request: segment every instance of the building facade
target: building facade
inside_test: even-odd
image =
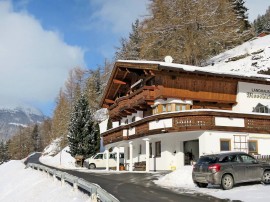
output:
[[[113,70],[101,102],[101,106],[108,109],[109,119],[101,124],[101,134],[106,151],[113,149],[117,151],[120,147],[124,147],[126,168],[132,171],[139,162],[145,165],[145,170],[173,170],[185,165],[189,165],[198,159],[200,155],[225,151],[243,151],[257,155],[270,155],[270,112],[269,108],[270,100],[270,77],[263,75],[247,75],[229,72],[215,72],[206,68],[169,63],[145,61],[117,61]]]

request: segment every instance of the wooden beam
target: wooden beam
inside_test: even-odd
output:
[[[113,98],[115,98],[119,89],[121,85],[119,85],[116,90],[113,96]],[[127,77],[128,72],[125,72],[123,79],[125,79],[126,75]]]
[[[154,101],[147,101],[147,105],[154,105]]]
[[[109,108],[109,105],[105,104],[103,104],[102,107],[105,108]]]
[[[105,99],[105,102],[109,104],[114,104],[115,102],[114,101],[109,99]]]
[[[149,70],[149,73],[153,76],[155,76],[155,73],[151,70]]]
[[[117,84],[124,85],[127,83],[125,82],[120,80],[114,79],[113,78],[113,83]]]

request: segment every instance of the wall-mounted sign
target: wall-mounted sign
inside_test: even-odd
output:
[[[246,92],[247,98],[251,98],[264,99],[270,99],[270,90],[256,88],[252,88],[251,91],[252,92],[247,92],[247,94]]]
[[[233,107],[233,111],[246,112],[251,113],[258,104],[259,102],[263,105],[265,105],[269,104],[270,96],[270,85],[266,85],[251,83],[242,82],[238,82],[237,96],[236,99],[237,104]]]

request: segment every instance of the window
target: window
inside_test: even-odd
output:
[[[161,141],[157,142],[155,142],[155,156],[157,157],[161,157]]]
[[[181,109],[180,106],[181,108],[180,104],[176,104],[175,110],[178,111],[182,110]]]
[[[258,144],[257,140],[249,140],[248,143],[248,147],[249,153],[259,154],[258,153]]]
[[[186,110],[186,105],[182,105],[182,110]]]
[[[170,112],[171,112],[171,104],[167,104],[167,111]]]
[[[136,118],[136,116],[133,116],[132,118],[132,122],[135,122]]]
[[[220,151],[230,151],[231,147],[231,140],[229,139],[221,139],[220,142]]]
[[[149,157],[152,158],[152,143],[149,143]]]
[[[142,145],[140,143],[139,148],[139,154],[142,154]]]
[[[128,119],[126,119],[125,122],[125,124],[128,124]]]
[[[162,105],[162,112],[166,112],[166,105],[164,105],[166,104]]]
[[[158,112],[158,107],[156,105],[153,109],[153,114],[157,114]]]
[[[98,154],[93,158],[96,159],[103,159],[103,154]]]
[[[256,161],[253,157],[246,155],[240,155],[240,156],[242,159],[243,163],[252,163]]]

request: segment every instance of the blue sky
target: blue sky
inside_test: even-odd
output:
[[[148,0],[0,0],[0,101],[0,106],[28,105],[32,105],[39,108],[47,115],[52,115],[56,96],[67,78],[68,71],[74,67],[79,66],[87,68],[94,68],[103,63],[105,58],[111,59],[114,55],[115,47],[119,45],[119,41],[121,37],[127,37],[131,27],[131,23],[147,14],[147,6]],[[258,14],[263,14],[270,4],[269,0],[246,0],[246,5],[249,9],[250,20],[254,20]]]

